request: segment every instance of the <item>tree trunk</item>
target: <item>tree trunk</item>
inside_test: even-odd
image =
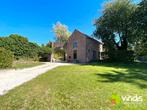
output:
[[[128,46],[127,39],[128,38],[124,37],[121,43],[121,49],[123,50],[127,50]]]

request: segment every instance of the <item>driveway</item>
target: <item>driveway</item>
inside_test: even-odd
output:
[[[41,74],[45,73],[49,70],[50,70],[59,66],[69,65],[71,64],[65,63],[47,63],[43,64],[43,65],[30,68],[18,70],[0,70],[0,95],[4,95],[5,94],[10,90],[26,82],[31,80]]]

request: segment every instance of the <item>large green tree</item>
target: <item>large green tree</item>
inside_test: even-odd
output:
[[[139,4],[135,12],[132,16],[132,31],[131,29],[132,33],[131,31],[132,36],[132,40],[134,45],[134,49],[137,56],[140,56],[147,55],[147,0],[142,0]]]
[[[133,51],[130,51],[131,48],[129,47],[132,47],[132,35],[130,34],[132,30],[132,20],[131,22],[132,15],[135,11],[137,7],[136,3],[135,5],[131,0],[112,0],[110,1],[105,3],[103,11],[102,16],[95,20],[95,23],[96,29],[94,33],[95,37],[101,39],[104,43],[105,48],[105,52],[108,56],[109,59],[111,59],[111,61],[121,61],[125,62],[132,61],[134,60]]]
[[[96,28],[96,31],[94,33],[95,36],[103,40],[103,42],[106,42],[112,45],[112,47],[118,50],[127,50],[130,43],[129,41],[130,39],[129,32],[130,34],[130,22],[131,24],[130,18],[132,14],[135,10],[136,9],[136,5],[131,2],[131,0],[112,0],[112,1],[105,3],[102,16],[96,20],[95,24]]]

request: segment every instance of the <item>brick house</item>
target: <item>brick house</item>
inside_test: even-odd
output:
[[[92,38],[85,34],[80,32],[81,31],[75,30],[72,34],[67,42],[66,47],[66,60],[69,62],[74,62],[87,63],[91,61],[100,60],[101,60],[101,56],[102,48],[103,44],[100,42]]]

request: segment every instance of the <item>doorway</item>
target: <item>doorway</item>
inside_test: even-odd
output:
[[[77,58],[77,50],[73,50],[73,59],[76,60]]]
[[[93,60],[96,60],[97,59],[96,55],[96,51],[94,49],[93,54]]]

